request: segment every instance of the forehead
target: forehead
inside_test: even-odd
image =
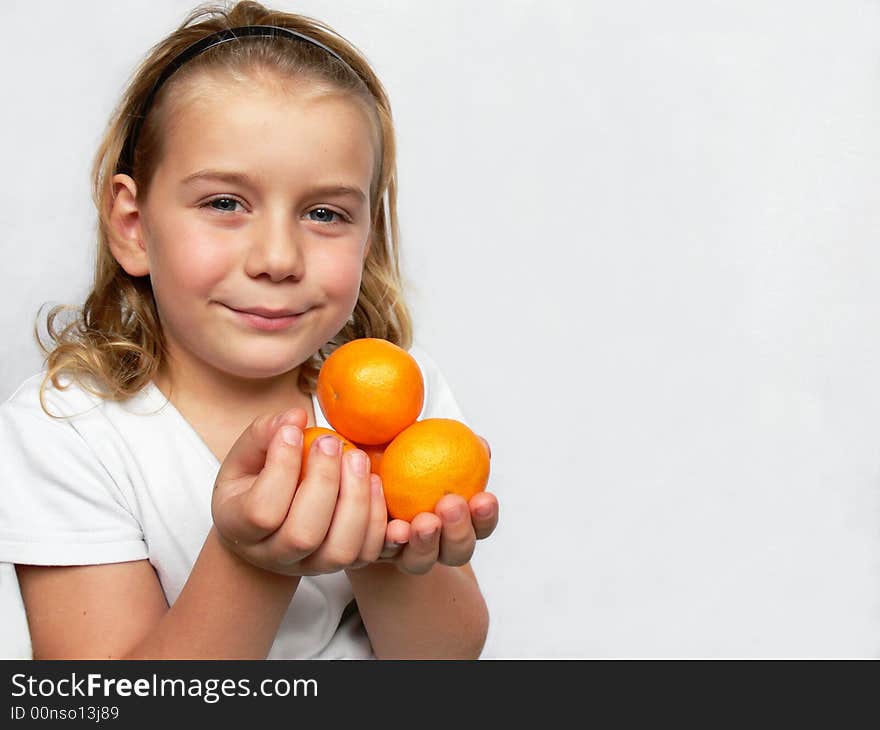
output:
[[[208,168],[238,170],[262,179],[283,182],[314,182],[319,178],[360,185],[368,191],[376,159],[376,130],[361,100],[300,85],[258,82],[222,81],[203,76],[182,86],[174,96],[165,118],[162,161],[156,172],[165,176],[180,179],[197,170]]]

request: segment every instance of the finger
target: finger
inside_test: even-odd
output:
[[[476,539],[483,539],[489,536],[494,530],[497,525],[499,517],[499,506],[497,498],[492,494],[488,492],[479,492],[470,499],[469,506]]]
[[[397,560],[399,568],[405,572],[415,574],[423,574],[428,572],[437,561],[439,545],[439,536],[441,525],[440,519],[436,514],[426,512],[416,515],[412,522],[412,537]]]
[[[301,457],[302,431],[295,426],[284,426],[276,432],[268,447],[264,465],[257,478],[248,489],[235,493],[222,500],[215,511],[214,520],[221,533],[249,543],[261,540],[278,529],[286,518],[296,489]]]
[[[468,504],[463,498],[457,495],[450,494],[444,496],[435,507],[435,512],[441,517],[442,523],[439,545],[438,561],[446,565],[459,566],[468,562],[473,554],[476,540],[475,533],[472,523]]]
[[[391,542],[399,545],[407,543],[411,537],[412,532],[410,523],[401,519],[393,519],[388,522],[386,530],[386,543]]]
[[[386,525],[384,543],[380,559],[388,559],[393,558],[398,555],[409,540],[411,535],[411,528],[410,523],[400,519],[393,519]]]
[[[306,562],[324,570],[337,570],[348,567],[358,560],[363,545],[370,519],[371,497],[369,462],[367,455],[362,450],[351,450],[343,455],[339,495],[328,532],[320,547],[311,554]]]
[[[217,481],[235,480],[247,475],[256,476],[264,466],[268,449],[273,437],[279,426],[283,423],[294,425],[301,429],[306,428],[307,416],[303,408],[295,408],[279,413],[264,414],[253,421],[242,433],[229,451],[220,468]]]
[[[378,560],[383,550],[387,525],[387,510],[380,478],[377,474],[370,474],[370,514],[368,527],[359,558],[359,563],[368,564]]]
[[[306,474],[296,491],[289,512],[279,529],[265,541],[265,549],[277,557],[280,562],[295,562],[314,552],[324,541],[332,520],[339,495],[340,483],[340,462],[341,442],[333,436],[324,436],[316,440],[312,445],[308,460]]]

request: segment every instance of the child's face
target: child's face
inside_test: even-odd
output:
[[[252,87],[210,85],[168,122],[162,159],[140,212],[150,276],[172,361],[184,360],[244,378],[272,377],[290,371],[313,354],[342,328],[356,305],[369,232],[369,193],[374,161],[372,128],[365,111],[352,99],[288,93],[256,84]],[[245,174],[252,182],[186,178],[207,169]],[[236,311],[257,308],[298,313],[293,320],[249,317]],[[336,185],[360,189],[364,197],[316,190]]]

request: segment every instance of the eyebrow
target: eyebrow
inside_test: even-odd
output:
[[[185,185],[202,180],[213,180],[253,187],[257,187],[257,182],[247,174],[229,171],[209,169],[203,169],[182,178],[181,184]],[[343,184],[330,184],[311,188],[308,194],[321,195],[327,195],[355,197],[366,204],[367,200],[365,193],[359,187]]]

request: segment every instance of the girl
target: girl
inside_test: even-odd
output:
[[[498,500],[488,492],[466,500],[447,494],[432,513],[419,514],[409,523],[387,519],[381,485],[361,450],[341,455],[334,437],[316,441],[302,483],[298,483],[303,427],[326,424],[313,396],[319,364],[333,348],[355,337],[380,337],[410,348],[412,331],[398,271],[394,135],[387,95],[362,54],[324,24],[302,16],[270,11],[253,1],[227,8],[201,6],[151,52],[137,71],[101,143],[93,169],[100,238],[93,288],[78,316],[63,328],[54,323],[63,306],[48,314],[47,368],[24,383],[0,409],[0,484],[0,560],[15,564],[35,658],[477,658],[483,645],[489,617],[469,561],[476,540],[490,535],[498,519]],[[424,416],[463,417],[440,373],[423,351],[412,348],[427,380]]]

